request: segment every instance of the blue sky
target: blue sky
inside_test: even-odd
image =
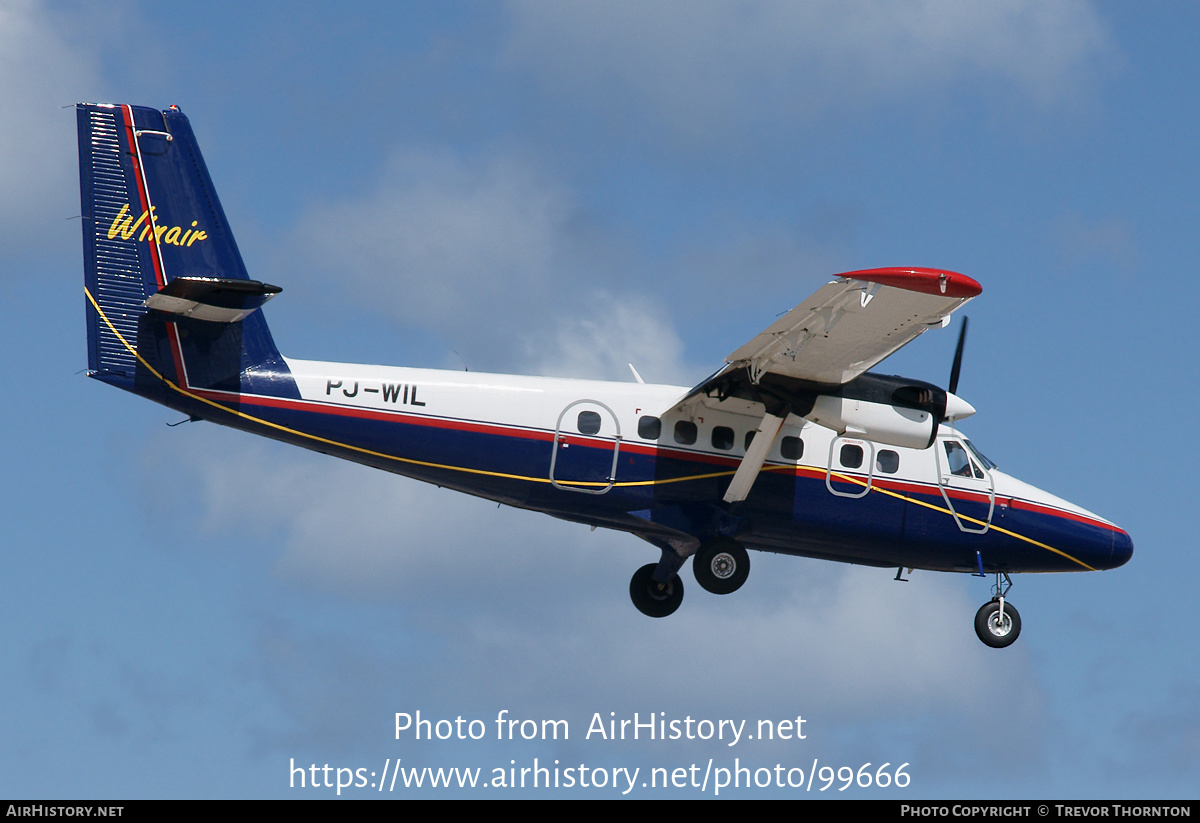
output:
[[[5,291],[3,540],[0,795],[37,797],[290,797],[333,793],[289,788],[289,763],[379,769],[387,757],[415,766],[503,767],[553,761],[614,769],[719,765],[909,763],[909,789],[845,792],[855,797],[1193,797],[1200,780],[1200,683],[1192,606],[1200,582],[1193,530],[1196,384],[1196,9],[1192,4],[996,3],[360,3],[351,16],[320,3],[92,4],[0,0],[0,274]],[[902,585],[887,571],[764,555],[736,597],[691,596],[670,620],[646,620],[627,601],[628,575],[656,554],[635,538],[554,521],[203,424],[168,428],[179,416],[86,378],[73,102],[178,105],[190,116],[252,275],[285,288],[266,313],[284,353],[314,359],[628,379],[627,361],[649,380],[690,385],[835,272],[895,264],[960,270],[980,281],[960,391],[980,412],[962,427],[1004,470],[1113,519],[1134,537],[1134,560],[1112,573],[1018,577],[1011,595],[1025,619],[1021,641],[1002,653],[981,646],[970,624],[989,587],[975,578],[918,572]],[[582,737],[594,713],[748,720],[806,717],[804,741],[607,743]],[[491,721],[506,708],[512,717],[569,720],[570,741],[396,741],[394,713]],[[955,335],[928,334],[886,362],[886,370],[944,384]],[[607,798],[617,791],[592,787],[548,795]]]

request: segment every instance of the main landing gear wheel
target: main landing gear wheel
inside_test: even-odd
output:
[[[1008,601],[1003,601],[1003,614],[1001,615],[1001,600],[997,599],[984,604],[977,613],[975,620],[975,629],[980,641],[993,648],[1005,648],[1017,640],[1021,629],[1021,619],[1017,610]]]
[[[702,544],[695,554],[692,566],[695,578],[701,587],[714,594],[729,594],[740,588],[747,579],[750,569],[750,563],[748,553],[738,541],[727,537],[719,537]]]
[[[677,610],[683,600],[683,585],[679,575],[674,575],[667,584],[659,584],[653,580],[653,574],[659,564],[652,563],[639,568],[632,577],[630,584],[630,596],[637,609],[647,616],[658,618],[669,616]]]

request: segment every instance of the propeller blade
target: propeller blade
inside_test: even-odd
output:
[[[960,375],[963,353],[968,325],[968,318],[964,316],[954,358],[948,387],[948,391],[952,394],[957,394],[957,389]]]

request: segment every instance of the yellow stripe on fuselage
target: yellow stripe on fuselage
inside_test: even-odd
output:
[[[417,460],[379,452],[350,444],[332,440],[256,417],[196,394],[176,384],[154,369],[121,334],[106,315],[85,286],[85,295],[102,320],[125,347],[148,371],[173,390],[186,397],[255,424],[300,438],[361,454],[403,464],[489,477],[545,484],[552,483],[549,477],[534,477]],[[662,479],[608,483],[599,481],[558,481],[559,486],[599,487],[606,486],[625,488],[660,485],[709,479],[735,475],[734,469]],[[1072,561],[1085,569],[1095,571],[1093,567],[1062,551],[1030,538],[992,524],[989,528]],[[955,513],[944,507],[871,484],[870,490],[919,505],[953,517]],[[832,477],[842,481],[868,486],[861,478],[833,473]],[[792,466],[766,466],[762,471],[792,471]],[[985,522],[959,514],[962,519],[983,526]]]

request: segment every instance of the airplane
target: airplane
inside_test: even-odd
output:
[[[694,579],[707,592],[726,595],[742,587],[750,571],[749,549],[895,569],[897,581],[917,569],[993,576],[992,597],[975,615],[975,632],[988,647],[1008,647],[1021,633],[1020,615],[1008,599],[1013,573],[1104,570],[1119,567],[1132,557],[1132,539],[1114,523],[1001,472],[955,425],[976,411],[956,393],[967,331],[964,317],[947,390],[923,381],[870,372],[876,364],[929,329],[939,328],[983,289],[967,275],[941,269],[892,267],[841,273],[728,357],[725,365],[693,388],[646,384],[636,372],[627,383],[306,361],[281,356],[260,309],[282,289],[249,278],[188,119],[175,105],[165,110],[121,104],[77,104],[89,376],[189,415],[516,507],[635,535],[658,549],[659,559],[635,571],[628,590],[636,609],[656,619],[675,613],[684,598],[680,569],[690,556]]]

